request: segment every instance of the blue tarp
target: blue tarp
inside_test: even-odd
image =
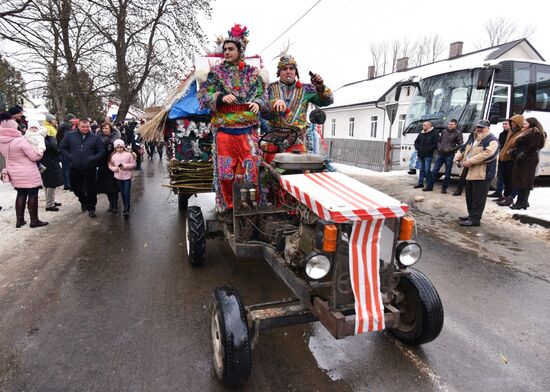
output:
[[[210,114],[210,110],[206,109],[201,109],[197,97],[197,83],[194,81],[190,86],[188,90],[185,95],[180,98],[172,107],[168,115],[168,119],[174,119],[196,115],[206,115]]]

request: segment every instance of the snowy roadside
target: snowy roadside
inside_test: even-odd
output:
[[[536,187],[531,193],[529,199],[530,207],[526,210],[513,210],[507,207],[500,207],[490,201],[493,199],[488,199],[486,209],[489,217],[495,214],[512,217],[514,215],[526,215],[550,223],[550,187]],[[352,166],[335,163],[333,165],[338,171],[351,176],[358,177],[364,176],[373,177],[387,177],[408,179],[417,178],[417,176],[408,175],[406,171],[377,172]],[[449,194],[445,195],[440,194],[440,187],[437,182],[434,192],[423,192],[419,189],[415,190],[418,195],[427,198],[432,198],[447,199],[455,188],[451,185]],[[464,203],[463,197],[453,197],[451,201],[455,199]],[[484,220],[488,217],[484,215]]]

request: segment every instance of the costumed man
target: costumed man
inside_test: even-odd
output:
[[[214,169],[214,179],[213,186],[216,193],[216,205],[218,212],[227,213],[233,208],[232,186],[237,177],[241,175],[246,183],[257,183],[258,170],[257,165],[256,143],[260,109],[266,105],[265,86],[258,69],[244,62],[244,56],[247,43],[248,29],[237,24],[229,31],[223,42],[223,50],[224,62],[211,68],[206,80],[200,86],[198,96],[201,107],[211,109],[211,128],[215,136],[215,145],[213,149]]]
[[[269,84],[267,91],[269,102],[269,112],[264,114],[267,119],[271,128],[293,126],[299,128],[299,134],[294,144],[285,151],[290,152],[296,150],[305,153],[307,150],[306,144],[307,112],[309,103],[322,107],[327,106],[333,103],[333,96],[331,90],[325,86],[322,77],[317,74],[312,74],[311,79],[311,84],[307,83],[301,83],[299,80],[299,72],[297,67],[297,63],[293,57],[287,54],[282,54],[278,62],[277,71],[278,81]],[[274,154],[266,153],[265,160],[269,163],[274,158]]]

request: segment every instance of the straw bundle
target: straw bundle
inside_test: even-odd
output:
[[[181,192],[195,193],[206,192],[210,192],[212,189],[213,175],[213,165],[212,161],[172,161],[168,164],[168,168],[170,180],[170,185],[165,185],[171,188],[177,188]]]

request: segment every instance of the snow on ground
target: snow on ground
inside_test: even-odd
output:
[[[411,190],[409,186],[412,179],[416,179],[417,176],[408,175],[406,170],[386,172],[378,172],[353,166],[337,163],[333,163],[334,167],[340,172],[355,177],[372,178],[381,179],[386,178],[394,184],[391,186],[399,186],[399,183],[404,184],[404,189],[408,195],[413,194],[416,201],[430,203],[430,208],[436,208],[437,210],[446,209],[450,213],[455,212],[446,203],[450,201],[455,207],[459,203],[465,210],[465,202],[462,198],[453,197],[449,194],[454,191],[455,187],[453,183],[450,186],[450,193],[446,195],[441,195],[439,181],[436,185],[433,192],[423,192],[419,189]],[[513,210],[507,207],[501,207],[492,202],[488,199],[485,212],[483,217],[483,221],[490,221],[498,225],[511,220],[514,214],[525,215],[545,221],[550,223],[550,187],[536,187],[531,193],[529,199],[530,207],[526,210]],[[517,225],[541,232],[543,236],[547,235],[548,229],[543,229],[538,225],[526,225]],[[401,177],[403,181],[398,182]]]

